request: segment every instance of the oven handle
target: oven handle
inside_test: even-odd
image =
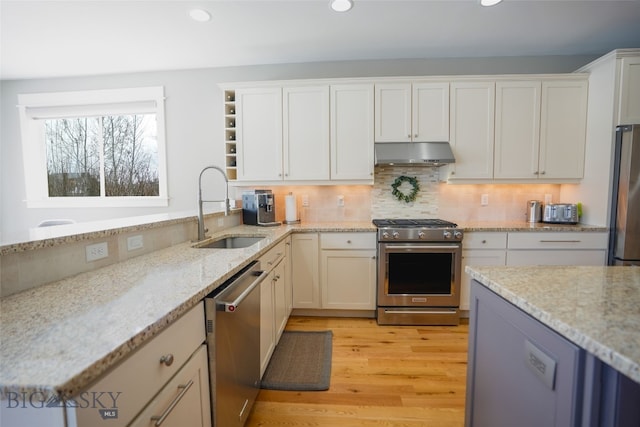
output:
[[[434,310],[389,310],[385,309],[384,313],[391,314],[446,314],[444,315],[456,314],[455,310],[442,311]]]
[[[384,247],[385,251],[394,250],[400,250],[404,249],[415,250],[422,250],[422,251],[426,250],[430,251],[435,250],[447,250],[456,249],[462,246],[458,244],[452,244],[450,245],[385,245]]]

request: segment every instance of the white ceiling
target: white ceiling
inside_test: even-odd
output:
[[[484,9],[474,0],[355,0],[352,11],[340,14],[329,10],[328,0],[207,0],[203,1],[101,0],[0,0],[0,79],[11,79],[104,74],[129,72],[303,62],[406,58],[454,58],[565,55],[601,55],[615,48],[640,47],[640,0],[505,0],[497,6]],[[206,9],[213,17],[209,23],[196,23],[189,18],[187,11],[195,7]]]

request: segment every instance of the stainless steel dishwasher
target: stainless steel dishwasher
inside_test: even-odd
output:
[[[260,284],[267,274],[260,269],[260,262],[254,261],[205,298],[205,309],[210,378],[212,418],[214,427],[239,427],[244,425],[259,391],[260,379]]]

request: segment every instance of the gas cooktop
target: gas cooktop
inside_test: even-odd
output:
[[[378,227],[408,228],[418,227],[429,228],[453,228],[457,227],[457,224],[447,221],[439,219],[375,219],[371,222]]]

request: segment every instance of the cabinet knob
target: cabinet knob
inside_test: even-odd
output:
[[[165,365],[166,366],[171,366],[174,360],[174,356],[171,354],[166,354],[168,355],[163,355],[160,359],[160,363]]]
[[[485,244],[486,244],[487,241],[486,240],[482,240],[482,243]]]
[[[353,242],[351,240],[347,240],[347,243],[350,244]]]
[[[539,173],[540,172],[536,171],[535,170],[534,175],[538,175]]]
[[[547,172],[543,171],[539,174],[543,175]]]
[[[414,138],[418,138],[418,134],[414,134]]]

